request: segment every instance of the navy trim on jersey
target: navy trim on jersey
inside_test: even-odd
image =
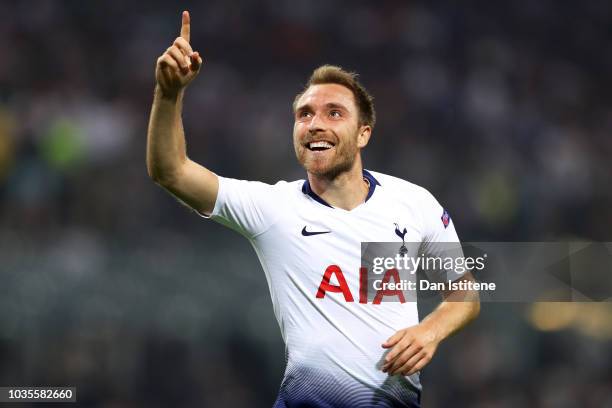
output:
[[[371,197],[373,195],[377,185],[381,185],[375,177],[371,173],[364,169],[362,170],[363,178],[369,182],[369,190],[365,201],[367,202]],[[302,192],[308,195],[316,201],[328,207],[334,208],[329,204],[319,196],[312,190],[308,179],[306,179],[302,187]]]
[[[367,202],[371,197],[374,193],[376,186],[377,185],[381,185],[375,177],[368,171],[364,169],[362,170],[363,176],[363,177],[367,179],[369,182],[369,189],[368,194],[365,201]]]
[[[313,199],[321,204],[322,204],[328,207],[333,208],[332,206],[325,201],[312,190],[310,186],[309,181],[310,180],[306,179],[302,187],[302,192],[307,195],[308,195]]]

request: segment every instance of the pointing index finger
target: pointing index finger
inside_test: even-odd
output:
[[[180,36],[183,38],[188,42],[190,41],[190,16],[188,11],[183,11],[182,16],[182,23]]]

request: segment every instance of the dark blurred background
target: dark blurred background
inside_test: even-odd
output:
[[[284,349],[261,268],[247,241],[181,206],[146,176],[145,139],[154,83],[155,60],[179,34],[181,10],[191,10],[193,45],[206,59],[202,72],[186,93],[184,119],[190,157],[221,175],[272,182],[304,178],[293,154],[291,102],[315,66],[329,62],[357,72],[376,100],[378,123],[364,157],[365,167],[398,176],[426,187],[449,209],[463,241],[526,241],[591,240],[612,241],[612,1],[463,2],[263,1],[27,1],[0,1],[0,385],[72,385],[78,387],[79,407],[270,407],[274,401],[284,368]],[[475,324],[445,343],[424,373],[424,407],[612,407],[612,304],[486,304]]]

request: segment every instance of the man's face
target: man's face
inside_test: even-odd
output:
[[[352,168],[361,148],[367,144],[372,129],[368,126],[359,126],[358,112],[352,92],[346,87],[336,84],[311,85],[299,99],[296,105],[293,137],[295,150],[297,158],[308,173],[332,179],[343,172]]]

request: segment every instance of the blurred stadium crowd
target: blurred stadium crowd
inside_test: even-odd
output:
[[[32,0],[0,4],[0,385],[77,385],[80,405],[96,407],[167,406],[272,406],[283,370],[283,348],[264,277],[250,247],[239,236],[189,212],[149,180],[145,166],[145,136],[154,83],[154,61],[179,33],[181,9],[191,10],[193,44],[206,60],[201,74],[187,92],[184,116],[189,156],[221,175],[272,182],[304,178],[293,154],[291,102],[313,68],[327,62],[357,71],[375,98],[379,121],[363,158],[366,167],[415,182],[429,189],[449,209],[461,238],[468,241],[611,240],[612,214],[612,2],[600,0],[581,2],[419,2],[344,2],[212,1],[186,3],[105,1],[99,2]],[[445,344],[424,375],[426,407],[612,407],[612,315],[609,302],[597,305],[484,305],[480,321]]]

